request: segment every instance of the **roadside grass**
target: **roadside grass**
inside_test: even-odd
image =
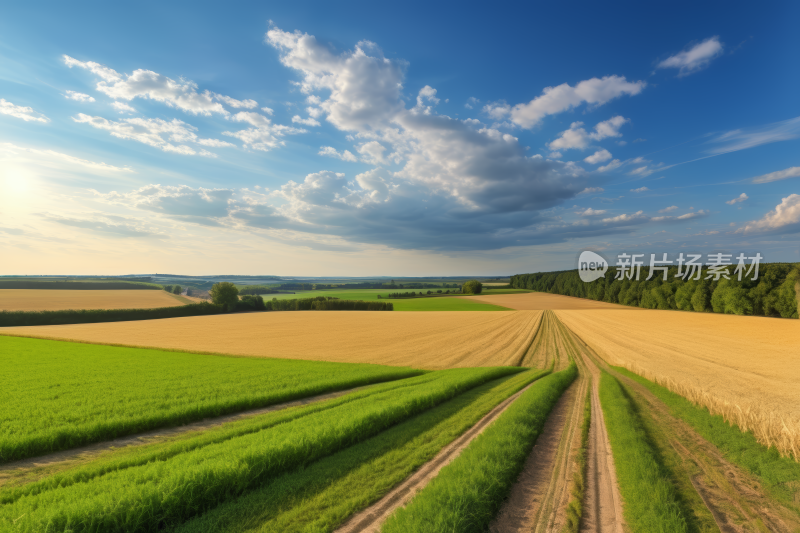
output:
[[[448,465],[405,507],[400,509],[389,518],[382,528],[383,533],[428,533],[437,531],[458,532],[481,532],[486,531],[523,467],[524,463],[544,425],[547,417],[565,389],[572,383],[577,375],[577,368],[573,362],[567,370],[552,374],[537,381],[524,393],[491,425],[466,448],[453,462]]]
[[[768,448],[758,442],[752,432],[742,432],[737,426],[727,423],[721,415],[711,415],[707,408],[697,406],[687,399],[622,367],[611,367],[621,374],[641,384],[649,390],[670,409],[671,414],[685,421],[704,438],[716,446],[722,453],[725,458],[743,468],[759,479],[776,499],[800,512],[800,463],[786,457],[781,457],[776,448]]]
[[[171,527],[213,508],[225,501],[238,497],[272,479],[365,440],[395,425],[491,380],[523,370],[515,367],[495,367],[445,370],[406,380],[408,386],[373,395],[276,425],[267,430],[247,434],[197,448],[161,461],[154,461],[100,475],[91,480],[41,491],[34,495],[19,497],[13,502],[0,507],[0,529],[13,529],[20,532],[51,530],[79,532],[88,531],[121,532],[158,531]]]
[[[276,359],[228,357],[4,336],[0,336],[0,432],[0,463],[21,459],[163,427],[173,426],[339,390],[418,375],[424,371],[405,368],[364,364],[334,363]]]
[[[295,533],[306,531],[331,532],[350,516],[377,501],[418,468],[434,458],[439,451],[470,428],[498,404],[550,371],[530,370],[511,377],[502,378],[473,389],[435,408],[402,423],[370,439],[317,462],[304,469],[287,474],[238,499],[220,506],[178,528],[177,533],[226,532]]]
[[[566,509],[566,522],[562,529],[562,533],[577,533],[580,528],[581,521],[583,514],[583,503],[585,495],[587,468],[587,452],[591,419],[591,396],[592,388],[591,375],[588,379],[586,396],[584,402],[583,418],[581,424],[581,435],[580,446],[578,450],[576,458],[577,470],[574,474],[572,482],[571,497]]]
[[[602,372],[599,393],[606,426],[613,454],[620,491],[623,501],[623,514],[632,533],[667,533],[688,532],[687,523],[669,473],[665,468],[652,445],[635,406],[625,392],[618,380],[606,372]]]

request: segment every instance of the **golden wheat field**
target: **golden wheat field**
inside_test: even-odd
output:
[[[762,443],[775,445],[784,453],[800,458],[800,324],[798,320],[654,310],[603,310],[575,311],[563,310],[555,312],[565,324],[610,364],[621,366],[653,380],[735,422],[742,428],[751,429]]]
[[[359,311],[327,312],[299,311],[237,314],[109,323],[3,328],[0,333],[6,334],[80,341],[262,357],[290,358],[325,361],[370,363],[431,369],[476,366],[514,365],[520,362],[531,342],[542,313],[537,311],[453,312],[406,312],[402,313]]]
[[[519,310],[536,310],[583,309],[634,309],[629,307],[603,302],[567,296],[537,292],[531,293],[510,294],[490,295],[466,296],[459,297]]]
[[[47,290],[25,289],[0,289],[0,310],[15,311],[47,311],[78,309],[140,309],[179,306],[184,304],[166,292],[159,290]]]

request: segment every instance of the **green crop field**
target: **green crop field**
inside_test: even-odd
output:
[[[314,405],[254,418],[284,417],[284,421],[265,430],[250,432],[176,453],[162,460],[120,465],[117,469],[96,470],[94,476],[73,476],[70,483],[62,480],[58,485],[39,484],[34,490],[17,490],[11,494],[0,491],[0,528],[18,531],[156,531],[176,525],[283,474],[367,439],[395,425],[487,382],[522,370],[512,367],[444,370],[406,379],[402,388],[388,383],[387,390],[366,394],[355,394],[353,399],[345,397],[330,402],[334,405],[326,409]]]
[[[417,375],[421,371],[374,365],[226,357],[0,336],[0,446],[0,462],[23,458],[165,426],[177,425],[201,419],[367,384]]]
[[[401,299],[380,299],[394,304],[394,311],[505,311],[507,308],[491,304],[460,298],[444,296]],[[362,300],[366,301],[377,300],[378,295],[387,295],[391,293],[408,293],[415,292],[419,294],[419,290],[355,289],[344,291],[339,291],[333,290],[298,291],[294,294],[268,294],[263,296],[266,301],[274,298],[281,299],[287,299],[308,298],[317,296],[334,297],[345,300]],[[507,291],[503,290],[485,292],[487,294],[524,293],[529,291],[512,289]]]

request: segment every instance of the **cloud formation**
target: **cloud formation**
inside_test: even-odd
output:
[[[619,128],[630,120],[620,116],[615,116],[608,120],[598,123],[595,127],[593,132],[589,133],[583,128],[583,122],[573,122],[568,130],[561,132],[560,137],[548,144],[549,149],[554,150],[581,149],[582,150],[588,148],[592,141],[598,141],[610,137],[620,137]],[[610,153],[603,151],[609,155],[608,160],[610,157]]]
[[[760,184],[792,178],[800,177],[800,167],[791,167],[786,169],[766,174],[753,178],[752,183],[756,184]]]
[[[322,156],[333,157],[345,161],[354,162],[358,161],[358,158],[348,150],[346,150],[339,152],[334,148],[330,146],[322,146],[317,154]]]
[[[724,46],[719,40],[719,36],[713,36],[679,53],[669,57],[658,64],[657,68],[661,69],[670,68],[675,68],[679,69],[678,77],[682,77],[702,70],[708,66],[712,60],[718,57],[722,54]]]
[[[708,142],[719,145],[707,151],[708,154],[717,155],[747,149],[770,143],[796,139],[800,136],[800,117],[791,119],[762,126],[757,128],[732,130],[715,136]]]
[[[92,96],[74,91],[70,90],[67,90],[64,96],[68,99],[77,101],[82,102],[95,102],[95,100]]]
[[[777,205],[775,209],[767,213],[764,217],[759,220],[749,222],[743,227],[738,229],[735,233],[742,233],[746,234],[755,233],[791,233],[800,232],[800,195],[796,194],[792,194],[782,199],[781,203]]]
[[[741,193],[740,196],[729,201],[726,201],[726,204],[731,205],[733,205],[737,203],[743,202],[748,199],[749,199],[748,195],[745,193]]]
[[[0,113],[21,119],[27,122],[31,121],[45,123],[50,122],[49,118],[40,113],[35,112],[31,107],[18,106],[0,97]]]
[[[529,129],[535,126],[546,116],[563,112],[586,103],[590,105],[599,106],[619,97],[626,95],[632,96],[640,93],[647,84],[643,81],[628,82],[624,76],[606,76],[602,78],[593,78],[579,82],[573,87],[566,83],[553,87],[545,88],[542,95],[525,104],[518,104],[512,107],[504,103],[489,104],[484,107],[484,111],[493,118],[499,120],[508,119],[513,123],[523,128]]]

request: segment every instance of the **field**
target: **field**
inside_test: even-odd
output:
[[[46,311],[81,309],[144,309],[170,307],[184,305],[187,301],[182,301],[176,296],[160,290],[51,290],[29,289],[0,289],[0,311]]]
[[[508,310],[504,306],[492,303],[467,300],[453,296],[439,296],[435,297],[400,299],[380,299],[384,301],[393,303],[395,311],[493,311]],[[284,299],[307,298],[320,296],[333,297],[345,300],[377,300],[378,295],[387,295],[391,293],[408,293],[420,291],[393,289],[355,289],[340,291],[334,290],[298,291],[294,294],[282,294],[262,295],[266,299]]]
[[[641,309],[543,293],[491,294],[393,301],[408,312],[377,313],[356,311],[243,313],[127,322],[4,328],[0,331],[0,382],[11,384],[0,391],[0,457],[0,494],[0,531],[332,532],[613,531],[617,532],[800,531],[800,463],[796,461],[800,372],[796,352],[800,321]],[[338,295],[350,299],[368,299],[360,289]]]

